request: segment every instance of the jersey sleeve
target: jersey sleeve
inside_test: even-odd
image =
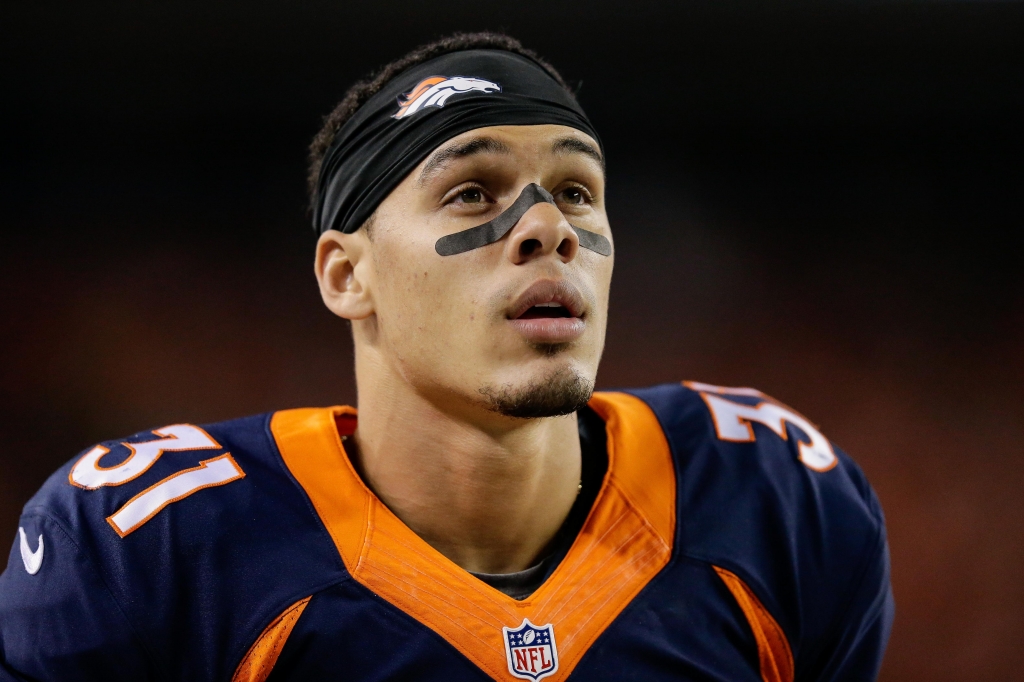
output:
[[[0,577],[0,682],[27,679],[43,681],[120,681],[152,679],[141,644],[101,576],[94,561],[76,542],[60,521],[41,510],[32,510],[21,517],[6,569]]]
[[[889,553],[885,530],[882,525],[876,548],[865,563],[859,586],[853,593],[848,608],[837,620],[831,635],[824,638],[814,664],[803,676],[808,680],[819,680],[823,682],[840,682],[846,680],[874,680],[879,673],[895,614],[895,604],[891,587]]]

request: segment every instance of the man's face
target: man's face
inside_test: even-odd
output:
[[[480,405],[512,417],[539,417],[575,411],[590,395],[603,348],[613,259],[582,248],[570,224],[612,239],[605,208],[605,175],[596,142],[586,134],[560,125],[482,127],[456,137],[437,148],[378,206],[370,239],[360,230],[368,258],[361,270],[372,304],[372,314],[356,325],[365,325],[356,342],[373,344],[381,362],[386,362],[419,393],[436,402]],[[439,238],[480,225],[500,215],[531,182],[550,191],[558,205],[536,203],[504,238],[492,244],[452,256],[439,257],[434,247]]]

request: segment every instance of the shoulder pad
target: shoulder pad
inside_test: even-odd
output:
[[[220,678],[230,679],[232,661],[236,664],[273,614],[325,585],[348,576],[340,558],[302,491],[284,465],[268,429],[269,414],[205,426],[176,424],[93,446],[62,467],[25,506],[21,523],[35,548],[36,535],[58,529],[91,564],[160,669],[177,671],[179,679],[205,679],[222,668]],[[39,575],[62,569],[55,557],[45,557],[37,575],[21,572],[16,541],[9,570],[29,589],[42,584]],[[231,643],[221,641],[225,633],[236,633]]]
[[[630,391],[653,408],[672,447],[677,473],[677,552],[722,568],[739,576],[754,591],[783,628],[795,648],[828,634],[864,581],[876,579],[888,589],[887,552],[882,508],[859,467],[801,414],[757,390],[687,382]]]

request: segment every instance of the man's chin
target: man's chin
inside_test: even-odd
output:
[[[567,415],[575,412],[587,404],[594,390],[594,383],[573,368],[564,366],[546,375],[523,384],[506,384],[499,386],[486,386],[478,390],[485,399],[490,410],[504,416],[523,419],[534,419]],[[558,354],[558,350],[552,350],[550,355]]]

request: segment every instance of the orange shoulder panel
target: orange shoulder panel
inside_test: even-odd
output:
[[[552,624],[558,651],[558,670],[549,680],[564,680],[601,633],[670,560],[675,522],[675,472],[668,443],[653,412],[640,399],[622,394],[595,394],[591,406],[607,421],[609,470],[593,508],[573,546],[549,579],[528,600],[516,601],[472,576],[418,537],[365,487],[346,456],[339,431],[353,433],[355,411],[350,408],[284,411],[274,415],[270,427],[285,462],[310,498],[354,579],[438,634],[489,675],[500,680],[514,680],[508,671],[502,627],[517,628],[527,618],[536,625]]]
[[[715,566],[713,567],[733,595],[750,624],[757,643],[761,675],[764,682],[794,682],[794,663],[790,645],[781,628],[750,588],[737,576],[728,570]]]
[[[265,628],[240,663],[232,678],[232,682],[264,682],[269,676],[295,625],[311,598],[307,597],[290,606]]]
[[[651,409],[640,399],[625,393],[595,393],[589,404],[605,421],[608,434],[609,472],[623,493],[642,511],[644,516],[666,543],[672,544],[675,532],[676,507],[675,471],[667,439]]]
[[[371,500],[367,498],[365,489],[344,452],[342,439],[354,430],[355,408],[344,406],[324,409],[295,409],[275,413],[271,420],[271,431],[288,468],[306,491],[320,518],[326,526],[349,572],[359,563],[359,553],[367,531]],[[321,491],[320,486],[306,484],[317,480],[330,481],[340,486],[334,491]],[[339,433],[339,428],[345,429],[347,433]]]

